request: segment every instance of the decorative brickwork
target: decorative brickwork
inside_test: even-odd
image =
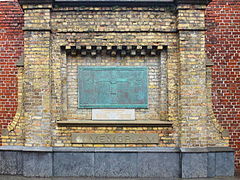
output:
[[[213,0],[209,5],[207,9],[207,15],[206,19],[207,25],[207,52],[209,59],[213,62],[212,81],[212,94],[214,114],[224,129],[229,131],[230,139],[229,145],[236,150],[235,157],[235,164],[238,169],[240,168],[240,98],[240,30],[240,0]]]
[[[180,4],[174,7],[172,3],[168,8],[163,6],[157,7],[61,7],[50,4],[40,5],[23,5],[25,22],[24,27],[25,40],[24,51],[24,69],[22,79],[22,101],[23,107],[19,107],[18,115],[20,115],[8,129],[8,133],[3,137],[4,145],[21,145],[24,139],[24,146],[65,146],[98,147],[106,146],[110,147],[143,146],[163,146],[190,147],[227,146],[227,139],[222,137],[222,130],[213,118],[208,117],[211,107],[208,94],[207,72],[205,50],[205,21],[204,14],[206,6],[202,5]],[[149,109],[136,109],[136,123],[140,120],[146,124],[140,126],[136,124],[129,127],[124,123],[119,127],[108,127],[106,123],[100,127],[96,125],[82,127],[81,123],[85,121],[91,121],[91,109],[77,109],[77,69],[79,65],[98,66],[146,66],[150,70],[148,75],[149,81],[148,87],[149,93]],[[71,133],[157,133],[159,137],[159,144],[155,145],[141,144],[142,145],[114,144],[71,144]],[[158,125],[147,125],[151,120],[158,121]],[[66,127],[61,122],[63,121],[70,124]],[[174,127],[165,127],[166,122]],[[74,119],[75,124],[71,124]]]
[[[0,145],[1,143],[1,129],[7,128],[7,127],[11,122],[16,113],[18,99],[17,98],[18,91],[17,88],[17,70],[16,63],[21,55],[23,48],[23,34],[22,30],[23,22],[23,14],[20,5],[15,1],[0,1]]]

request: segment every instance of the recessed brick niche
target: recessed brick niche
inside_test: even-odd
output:
[[[0,149],[0,155],[5,157],[4,153],[11,153],[3,163],[6,167],[16,167],[14,172],[28,176],[67,176],[96,177],[181,177],[186,178],[223,176],[232,176],[234,172],[233,152],[228,146],[228,137],[216,120],[212,113],[210,82],[211,63],[207,60],[205,52],[205,20],[204,15],[208,0],[202,0],[195,1],[189,0],[124,1],[98,1],[66,0],[44,1],[20,0],[24,13],[24,56],[19,75],[19,107],[14,121],[4,130],[3,145]],[[121,109],[121,107],[135,111],[135,117],[131,119],[115,119],[97,120],[92,118],[92,111],[98,109]],[[81,81],[80,70],[89,67],[96,70],[84,74],[89,77]],[[93,94],[95,98],[86,93],[89,101],[83,96],[81,92]],[[0,169],[1,174],[8,174],[8,169]],[[104,70],[113,68],[108,77]],[[105,83],[101,86],[96,83],[100,80]],[[127,67],[131,68],[134,72],[126,72]],[[132,99],[128,101],[121,95]],[[141,74],[140,69],[147,73]],[[123,72],[130,73],[127,77]]]

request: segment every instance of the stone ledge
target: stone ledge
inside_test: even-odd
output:
[[[180,148],[180,151],[184,153],[202,153],[206,152],[207,154],[208,151],[206,147],[200,147],[196,148],[192,147],[190,148]]]
[[[57,121],[57,124],[61,126],[149,126],[172,127],[173,123],[174,122],[166,121],[151,120],[141,121],[137,121],[139,120],[133,121],[120,121],[122,120],[114,121],[103,121],[83,120],[79,120],[77,121]]]
[[[51,147],[35,147],[19,146],[1,146],[0,149],[0,151],[17,151],[32,152],[52,152],[53,150],[53,148]]]
[[[41,28],[27,27],[23,27],[22,30],[25,31],[50,31],[51,32],[52,31],[51,28]]]
[[[198,148],[194,147],[190,147],[192,148],[180,148],[180,151],[184,153],[201,153],[216,152],[234,152],[234,150],[232,148],[228,147],[196,147]]]
[[[229,147],[207,147],[209,153],[210,152],[234,152],[235,150]]]
[[[36,147],[16,146],[0,146],[0,151],[14,151],[35,152],[172,152],[193,153],[197,153],[218,152],[234,152],[233,148],[227,147],[213,147],[193,148],[188,148],[168,147],[136,147],[130,148],[132,147],[126,148],[96,148],[72,147]]]
[[[92,147],[94,148],[76,147],[35,147],[17,146],[1,146],[0,149],[0,151],[14,151],[33,152],[141,152],[148,153],[157,152],[180,152],[179,148],[175,147],[136,147],[130,148],[132,147],[125,148],[127,147],[119,148],[100,148]]]
[[[161,147],[154,147],[132,148],[78,148],[60,147],[56,147],[52,149],[54,150],[52,151],[57,152],[137,152],[142,153],[142,152],[146,153],[159,152],[179,152],[179,148],[175,148]]]

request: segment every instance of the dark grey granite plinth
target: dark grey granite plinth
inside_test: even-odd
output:
[[[70,153],[57,152],[55,153],[54,154],[54,168],[53,166],[54,172],[54,176],[71,176],[86,177],[90,177],[94,176],[94,153]]]
[[[208,177],[223,176],[234,176],[234,152],[229,148],[223,148],[225,149],[219,148],[208,148]]]
[[[183,153],[182,156],[182,178],[190,178],[194,177],[196,178],[203,177],[207,177],[208,170],[207,172],[208,164],[208,154],[206,153]]]
[[[181,158],[182,174],[181,178],[196,178],[201,177],[205,178],[206,177],[227,176],[234,176],[234,153],[232,149],[227,147],[210,147],[208,148],[181,148],[182,160]]]
[[[180,168],[179,164],[180,160],[180,154],[178,153],[138,153],[138,176],[141,177],[180,177]]]
[[[137,153],[96,153],[95,156],[95,176],[100,177],[137,177]]]
[[[211,152],[209,153],[208,154],[208,177],[215,177],[216,175],[216,153],[212,152]]]
[[[217,152],[215,157],[216,157],[215,163],[216,171],[216,176],[233,176],[234,174],[234,153],[232,152]]]
[[[23,152],[23,174],[24,176],[37,177],[50,177],[53,175],[52,170],[53,163],[52,162],[52,153],[46,152]]]
[[[64,177],[68,176],[83,177],[151,177],[156,177],[160,178],[171,177],[194,178],[201,177],[230,176],[234,176],[234,153],[232,149],[228,148],[143,148],[48,148],[18,147],[5,146],[0,148],[0,174],[7,175],[22,175],[30,177],[43,177],[60,176]]]
[[[0,151],[0,174],[13,175],[18,175],[22,174],[22,153],[18,151]]]

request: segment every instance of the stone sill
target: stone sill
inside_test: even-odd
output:
[[[17,146],[0,146],[0,151],[14,151],[35,152],[147,152],[151,153],[156,152],[172,152],[193,153],[201,153],[222,152],[234,152],[233,148],[227,147],[205,147],[193,148],[195,147],[189,148],[169,147],[118,147],[111,148],[103,147],[93,147],[89,148],[85,147],[37,147]]]
[[[81,147],[34,147],[16,146],[0,146],[0,151],[14,151],[33,152],[86,152],[116,152],[114,153],[122,152],[126,153],[127,152],[151,152],[180,152],[180,149],[176,147],[127,147],[129,148],[124,147],[116,148],[94,147],[89,148]]]
[[[229,147],[191,147],[187,148],[180,148],[180,151],[184,153],[202,153],[217,152],[234,152],[234,149],[233,149]]]
[[[122,120],[114,121],[103,121],[85,120],[78,120],[74,121],[57,121],[57,124],[60,126],[149,126],[172,127],[173,123],[173,122],[168,121],[150,120],[142,121],[138,120],[134,121],[120,121]]]

